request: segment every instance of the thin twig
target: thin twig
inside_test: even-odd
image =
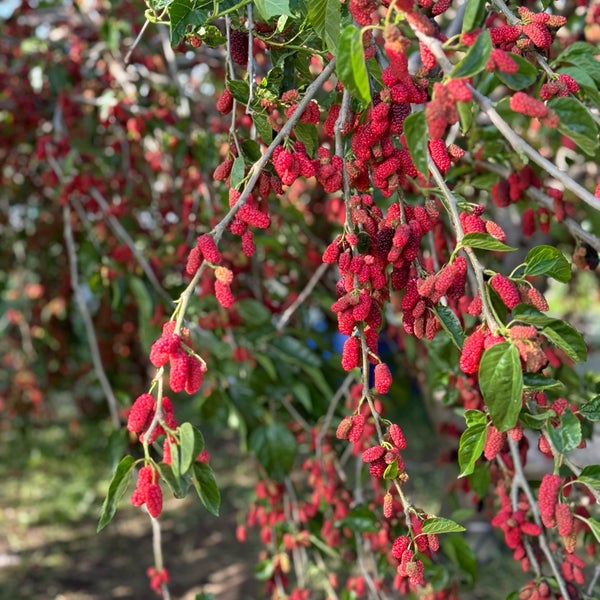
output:
[[[140,42],[150,22],[150,21],[146,20],[143,25],[138,35],[129,49],[123,60],[124,64],[128,64],[132,54],[135,49]]]
[[[507,436],[508,443],[515,470],[513,482],[513,486],[519,486],[524,492],[528,499],[535,523],[542,526],[538,505],[524,472],[517,442],[511,436]],[[544,531],[542,531],[538,537],[540,547],[546,558],[554,575],[560,590],[562,597],[566,599],[571,599],[564,580],[548,544]]]
[[[162,547],[162,543],[160,523],[158,519],[151,516],[150,517],[152,525],[153,539],[153,551],[155,567],[159,573],[163,571],[164,567]],[[163,582],[161,585],[161,589],[163,600],[170,600],[171,597],[167,583]]]
[[[73,233],[71,221],[71,208],[66,202],[63,207],[63,229],[69,264],[70,280],[71,286],[85,327],[88,344],[95,372],[106,398],[112,422],[116,429],[120,427],[120,420],[118,412],[118,403],[103,366],[93,322],[79,284],[77,253]]]
[[[282,314],[276,326],[276,331],[282,331],[295,312],[305,301],[323,276],[330,265],[327,263],[322,263],[313,274],[302,291],[300,293],[294,301]]]

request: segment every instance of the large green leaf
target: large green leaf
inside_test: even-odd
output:
[[[453,78],[469,78],[483,71],[491,53],[493,47],[489,31],[485,31],[480,34],[463,59],[456,64],[450,75]]]
[[[308,19],[329,51],[335,55],[337,51],[340,29],[341,3],[337,0],[308,0]]]
[[[432,517],[434,518],[429,518],[424,521],[422,531],[425,534],[433,534],[456,533],[461,532],[466,530],[466,528],[450,519],[439,517]]]
[[[102,507],[98,525],[97,532],[100,532],[113,518],[120,500],[126,491],[130,481],[132,472],[136,461],[133,457],[128,455],[122,458],[118,465],[110,482],[108,492]]]
[[[289,473],[295,459],[296,447],[296,441],[294,436],[283,423],[274,423],[267,425],[262,425],[253,430],[250,436],[249,443],[250,448],[254,453],[257,459],[265,469],[269,477],[279,481],[283,480]]]
[[[465,335],[459,320],[453,311],[447,306],[440,305],[435,307],[434,311],[443,328],[457,348],[461,351],[465,336]]]
[[[206,3],[195,0],[173,0],[168,9],[170,20],[170,42],[173,47],[178,46],[183,40],[189,27],[196,28],[205,24],[210,13],[207,8],[200,9],[198,7]]]
[[[518,55],[514,54],[510,54],[511,58],[516,62],[519,67],[517,73],[508,73],[496,70],[495,75],[500,81],[513,90],[521,90],[535,83],[538,77],[538,72],[535,66],[530,62]]]
[[[361,30],[353,25],[348,25],[343,29],[339,38],[336,69],[339,79],[349,92],[364,104],[368,104],[371,100],[371,95],[368,72],[366,66],[363,47]]]
[[[265,21],[269,21],[273,17],[284,15],[289,16],[294,16],[290,9],[290,4],[289,0],[255,0],[254,4],[262,17]]]
[[[559,116],[558,128],[560,132],[571,139],[588,155],[593,156],[598,146],[598,129],[592,117],[586,108],[577,99],[570,97],[562,97],[551,100],[547,105]]]
[[[458,455],[460,471],[459,477],[469,475],[473,472],[476,462],[482,454],[485,443],[486,433],[486,423],[477,423],[468,427],[462,434],[459,443]]]
[[[516,250],[516,248],[509,246],[498,240],[498,239],[487,233],[482,233],[475,232],[464,235],[461,241],[461,245],[465,247],[469,247],[489,250],[507,252]]]
[[[403,130],[407,144],[408,150],[415,166],[420,173],[427,177],[429,171],[428,166],[428,128],[424,110],[411,113],[404,121]]]
[[[201,432],[189,422],[185,422],[179,427],[180,437],[180,452],[181,456],[180,461],[181,469],[181,473],[184,474],[189,470],[193,463],[204,448],[205,444],[203,436]]]
[[[197,493],[202,503],[209,512],[216,516],[219,516],[221,498],[219,489],[216,482],[212,469],[208,464],[196,461],[193,465],[193,470],[194,478],[193,483]]]
[[[462,31],[463,33],[472,31],[482,25],[486,12],[486,0],[467,0],[463,18]]]
[[[600,421],[600,394],[584,404],[580,409],[580,414],[589,420],[595,422]]]
[[[525,260],[525,266],[524,275],[546,275],[564,283],[569,281],[571,277],[571,266],[560,250],[553,246],[545,245],[541,245],[533,248],[529,251]]]
[[[511,343],[505,342],[493,346],[487,349],[482,356],[479,368],[479,382],[484,401],[488,409],[494,425],[501,431],[509,430],[516,425],[522,405],[523,377],[518,350]]]
[[[581,472],[577,478],[577,482],[584,484],[595,489],[600,490],[600,465],[587,465]]]

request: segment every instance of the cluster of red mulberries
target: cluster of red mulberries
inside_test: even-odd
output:
[[[176,325],[176,321],[169,321],[163,325],[161,337],[153,343],[150,352],[150,361],[157,369],[170,363],[170,388],[175,392],[185,391],[191,394],[197,392],[201,385],[206,367],[204,362],[192,353],[192,347],[189,332],[183,328],[180,335],[174,333]]]
[[[572,77],[567,74],[560,74],[557,78],[542,85],[540,92],[540,96],[542,100],[546,101],[554,97],[565,97],[578,92],[579,90],[579,85]]]
[[[463,79],[448,80],[445,84],[438,82],[434,82],[432,98],[426,105],[425,110],[428,126],[429,134],[432,139],[437,139],[442,138],[448,126],[453,125],[459,121],[459,115],[456,102],[468,102],[472,96],[471,91],[468,86],[468,81]]]
[[[140,506],[145,504],[148,511],[152,517],[156,518],[162,513],[162,491],[158,482],[158,475],[153,466],[148,465],[141,468],[139,471],[135,490],[132,494],[130,501],[133,506]]]
[[[221,254],[215,242],[213,237],[207,234],[203,234],[197,238],[197,244],[193,247],[188,256],[186,267],[186,272],[191,275],[194,275],[198,270],[204,259],[205,260],[214,264],[219,264],[221,261]]]
[[[529,520],[530,506],[525,494],[518,495],[518,501],[515,509],[503,482],[499,482],[496,487],[496,493],[500,500],[500,509],[491,521],[492,525],[499,528],[503,533],[506,545],[513,551],[513,557],[516,561],[520,561],[524,571],[527,571],[529,567],[529,561],[524,544],[524,535],[536,537],[542,533],[542,528],[535,523]]]

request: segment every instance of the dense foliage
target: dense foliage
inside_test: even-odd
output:
[[[17,2],[5,9],[0,64],[0,145],[2,220],[2,375],[0,393],[5,428],[52,416],[51,397],[66,391],[83,413],[114,421],[113,446],[120,454],[98,524],[106,527],[124,496],[149,514],[157,537],[165,494],[181,498],[193,489],[208,512],[219,514],[220,493],[203,432],[234,429],[257,465],[256,496],[237,535],[243,542],[247,527],[257,528],[265,551],[257,568],[267,598],[460,598],[476,575],[476,557],[463,534],[470,518],[484,518],[495,527],[527,577],[510,598],[597,598],[600,478],[597,458],[572,453],[591,441],[600,413],[600,377],[587,362],[598,343],[597,325],[580,313],[587,296],[596,300],[600,221],[598,168],[600,5],[581,2],[505,4],[503,0],[393,0],[263,0],[257,1],[147,0],[145,13],[135,2],[91,0],[87,2]],[[408,459],[422,419],[428,421],[440,461],[454,464],[448,502],[414,503]],[[169,565],[156,542],[149,586],[169,599]]]

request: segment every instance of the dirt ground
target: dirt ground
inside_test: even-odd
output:
[[[101,600],[111,599],[138,600],[152,597],[145,571],[152,563],[152,543],[149,519],[138,509],[124,507],[106,529],[97,535],[95,521],[88,520],[68,527],[51,524],[25,527],[13,521],[3,533],[0,548],[0,600]],[[256,596],[257,586],[252,573],[255,556],[252,545],[240,544],[235,540],[236,512],[231,507],[217,519],[206,513],[191,499],[182,508],[181,501],[168,502],[162,527],[165,561],[171,572],[170,588],[173,599],[194,600],[199,593],[212,594],[220,600],[253,600]]]

